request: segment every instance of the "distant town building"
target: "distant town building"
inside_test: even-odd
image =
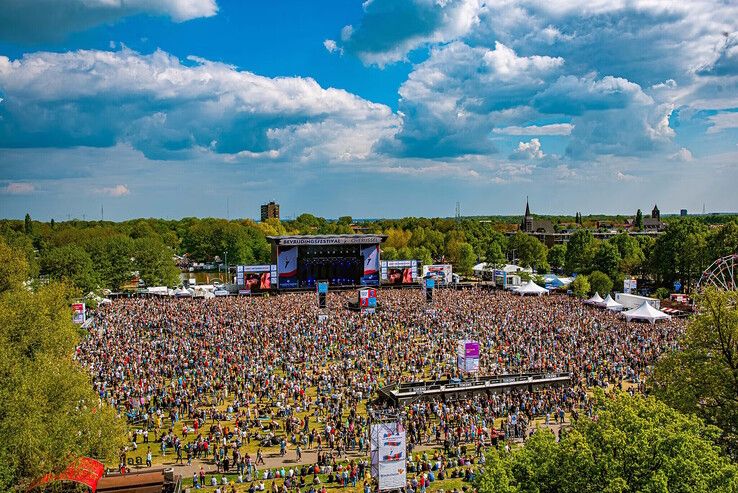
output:
[[[648,233],[657,233],[662,231],[666,228],[666,224],[660,220],[660,211],[655,204],[650,217],[643,217],[642,222],[642,231]],[[632,231],[637,230],[635,217],[628,218],[625,223],[626,228]]]
[[[517,230],[507,231],[506,235],[511,236],[520,231],[536,238],[550,248],[555,245],[567,243],[578,228],[582,226],[581,214],[577,213],[576,225],[562,223],[558,223],[558,232],[554,227],[552,222],[548,220],[534,219],[530,212],[529,204],[526,199],[526,208],[525,215]],[[595,238],[601,240],[607,240],[626,231],[629,235],[656,237],[666,229],[666,224],[661,221],[659,208],[655,205],[649,217],[643,217],[643,225],[641,229],[635,227],[635,217],[630,217],[623,223],[615,223],[611,221],[597,221],[595,229],[589,229]]]
[[[526,199],[526,206],[525,215],[521,223],[520,228],[521,231],[527,233],[537,233],[550,234],[554,233],[554,227],[551,221],[534,219],[530,212],[529,204]]]
[[[680,216],[685,217],[689,214],[688,213],[687,209],[681,209],[680,212]]]
[[[269,203],[261,205],[261,221],[264,221],[268,219],[275,219],[280,220],[279,204],[274,201],[270,201]]]
[[[662,222],[660,218],[660,212],[656,204],[651,212],[651,218],[647,217],[643,219],[643,229],[646,231],[659,231],[663,229],[665,225]]]

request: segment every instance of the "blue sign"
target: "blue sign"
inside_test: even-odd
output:
[[[317,288],[318,286],[318,293],[321,294],[327,294],[328,290],[328,283],[326,282],[319,282]]]
[[[675,292],[679,292],[682,287],[682,285],[679,281],[675,281],[674,284],[674,290]]]
[[[431,278],[427,278],[425,282],[426,289],[434,289],[435,287],[435,280]]]

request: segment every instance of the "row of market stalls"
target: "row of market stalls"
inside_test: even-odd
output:
[[[621,312],[627,321],[638,320],[644,320],[653,324],[658,320],[670,319],[671,316],[656,308],[647,301],[643,301],[638,307],[626,311],[622,311],[626,308],[622,304],[613,299],[609,293],[604,299],[597,293],[583,303],[616,312]]]

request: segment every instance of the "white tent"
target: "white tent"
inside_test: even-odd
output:
[[[605,308],[611,311],[622,311],[624,308],[624,306],[613,299],[609,293],[606,298],[603,300],[602,305]]]
[[[184,288],[179,288],[174,292],[175,297],[192,297],[193,293],[188,290]]]
[[[625,312],[623,314],[628,322],[634,319],[641,320],[647,320],[653,324],[656,320],[669,319],[672,317],[655,308],[648,303],[644,301],[639,307]]]
[[[515,289],[515,292],[521,295],[531,294],[540,296],[542,294],[548,294],[548,290],[538,285],[531,280],[527,283]]]
[[[600,296],[598,292],[596,292],[594,296],[593,296],[589,299],[585,301],[585,303],[595,305],[600,305],[604,301],[602,297]]]

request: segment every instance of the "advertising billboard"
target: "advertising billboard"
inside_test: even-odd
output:
[[[480,344],[477,341],[467,340],[460,340],[457,345],[457,366],[460,371],[466,373],[474,373],[478,372],[479,368]]]
[[[376,292],[376,288],[366,288],[359,291],[359,306],[362,313],[374,313],[377,306]]]
[[[86,319],[86,307],[84,303],[73,303],[72,306],[72,320],[74,323],[82,325]]]
[[[279,289],[298,288],[298,247],[294,246],[285,248],[280,246],[278,250],[278,255],[277,268]]]
[[[436,280],[444,284],[451,284],[453,279],[452,272],[452,265],[448,264],[437,264],[435,265],[423,265],[423,277],[428,277],[429,275],[436,278]]]
[[[637,291],[637,280],[635,279],[625,279],[624,282],[624,287],[623,292],[626,294],[635,294]]]
[[[316,287],[318,299],[318,308],[322,309],[326,308],[326,298],[328,291],[328,287],[329,285],[327,281],[318,281]]]
[[[370,450],[371,460],[371,475],[377,479],[379,491],[391,490],[405,488],[407,479],[406,464],[407,459],[406,452],[406,434],[400,423],[382,423],[372,425],[371,430]]]
[[[363,247],[361,250],[363,261],[363,271],[360,284],[374,286],[379,285],[379,276],[380,264],[379,260],[380,254],[380,250],[379,245],[370,245],[372,246]]]

